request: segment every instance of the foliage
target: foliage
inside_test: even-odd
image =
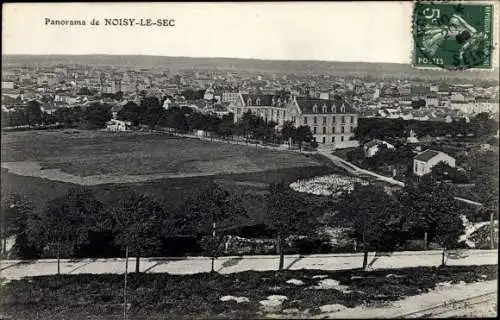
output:
[[[435,289],[438,283],[449,282],[457,283],[461,281],[471,283],[497,279],[498,270],[496,265],[484,266],[419,267],[394,270],[359,271],[351,270],[328,271],[320,270],[287,270],[278,275],[268,271],[251,271],[210,276],[206,273],[187,275],[174,275],[162,273],[131,274],[128,279],[128,300],[130,304],[129,317],[135,319],[163,319],[167,318],[184,319],[198,318],[202,315],[207,318],[256,318],[261,317],[259,301],[272,294],[284,294],[290,299],[284,302],[283,308],[313,309],[325,304],[337,303],[352,307],[383,301],[395,301]],[[119,274],[77,274],[79,275],[44,276],[12,281],[0,287],[0,307],[4,315],[27,319],[41,318],[60,319],[85,319],[99,317],[110,319],[123,319],[123,276]],[[304,290],[304,287],[317,286],[320,280],[313,277],[323,275],[349,287],[350,293],[337,290]],[[220,301],[221,297],[226,295],[243,296],[249,299],[248,303],[224,302]],[[301,279],[305,286],[296,286],[285,282],[290,279]]]
[[[275,135],[275,128],[277,123],[270,121],[266,121],[261,117],[254,114],[249,111],[243,114],[243,115],[236,124],[237,131],[242,132],[244,137],[264,141],[271,141]]]
[[[408,136],[410,131],[413,130],[419,138],[427,136],[438,137],[449,135],[452,137],[463,136],[470,134],[476,137],[482,137],[494,135],[498,129],[498,122],[490,118],[487,113],[481,113],[470,119],[469,123],[462,119],[458,121],[446,122],[426,121],[395,119],[377,118],[361,118],[358,122],[358,126],[355,131],[355,139],[363,141],[374,139],[402,138]]]
[[[336,207],[336,212],[330,221],[330,225],[336,226],[341,220],[353,229],[353,236],[363,247],[364,251],[372,250],[377,251],[393,251],[396,246],[405,242],[407,238],[407,234],[402,229],[403,221],[397,201],[391,196],[381,187],[371,185],[365,186],[356,183],[353,191],[344,191]]]
[[[269,227],[276,230],[277,246],[279,257],[279,265],[278,270],[282,270],[284,265],[284,257],[283,242],[284,238],[294,234],[309,235],[314,234],[315,227],[318,223],[318,219],[320,208],[311,205],[298,193],[294,191],[287,185],[283,182],[271,183],[268,190],[270,192],[266,198]]]
[[[43,113],[39,102],[35,100],[31,100],[33,101],[29,101],[25,107],[25,111],[27,123],[28,125],[41,124],[42,122],[43,117]]]
[[[35,214],[30,222],[28,227],[30,240],[40,246],[47,246],[50,251],[56,252],[58,259],[61,254],[71,255],[80,247],[87,242],[89,232],[93,230],[98,230],[104,223],[102,213],[103,207],[102,203],[96,200],[91,190],[84,188],[75,188],[68,191],[64,196],[53,199],[48,202],[44,210]]]
[[[123,248],[128,248],[130,253],[136,256],[136,272],[139,272],[139,260],[141,256],[148,255],[161,245],[161,238],[164,232],[168,231],[174,233],[172,219],[172,215],[167,212],[157,203],[145,195],[136,193],[133,191],[129,191],[122,196],[117,207],[111,211],[112,215],[112,227],[115,233],[115,242]]]
[[[300,150],[301,149],[304,142],[311,142],[313,139],[313,135],[311,130],[309,126],[298,126],[296,130],[296,140],[299,145]]]
[[[13,255],[22,258],[30,258],[37,253],[33,245],[30,245],[28,237],[28,222],[31,218],[33,206],[28,199],[17,194],[2,194],[2,197],[0,213],[0,226],[1,238],[3,241],[1,251],[5,253],[6,249],[6,237],[15,236],[15,242],[13,248]]]
[[[105,128],[106,124],[112,117],[111,106],[106,104],[94,103],[84,109],[82,118],[88,127],[93,128]]]
[[[447,163],[443,161],[431,168],[430,175],[432,175],[434,179],[441,181],[445,181],[449,180],[455,183],[468,183],[469,179],[466,172],[458,170],[458,169],[447,164]]]
[[[231,196],[229,192],[216,183],[211,180],[208,184],[193,192],[184,202],[180,210],[178,220],[178,224],[181,229],[183,234],[200,236],[211,235],[213,230],[213,223],[216,223],[216,229],[240,226],[245,220],[247,214],[240,201],[237,197]]]
[[[119,120],[126,121],[130,121],[133,126],[138,126],[141,119],[141,107],[132,101],[128,101],[117,114],[117,119]]]
[[[467,216],[467,210],[472,210],[461,203],[454,199],[454,193],[448,184],[437,181],[430,176],[427,175],[416,181],[408,180],[403,191],[399,196],[399,200],[402,206],[405,219],[405,228],[413,238],[423,238],[427,232],[429,241],[435,241],[445,248],[453,247],[457,242],[458,238],[464,231],[464,227],[460,216],[463,215]]]

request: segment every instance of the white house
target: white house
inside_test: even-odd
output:
[[[430,173],[432,168],[436,165],[441,162],[446,162],[450,167],[455,167],[455,159],[445,153],[429,149],[420,153],[414,157],[413,166],[413,171],[415,175],[420,176]]]
[[[394,150],[395,148],[393,145],[385,141],[374,139],[364,144],[363,149],[365,157],[369,158],[372,157],[378,152],[381,145],[385,145],[388,149],[390,149]]]
[[[127,131],[131,125],[131,122],[127,121],[118,120],[116,119],[112,119],[106,123],[106,130],[109,131]]]

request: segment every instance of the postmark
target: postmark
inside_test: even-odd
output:
[[[430,2],[414,2],[413,13],[413,58],[412,65],[417,68],[427,68],[431,67],[452,70],[481,69],[492,69],[494,10],[493,3]]]

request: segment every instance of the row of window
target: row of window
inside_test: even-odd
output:
[[[341,126],[340,129],[340,133],[349,133],[349,131],[345,126]],[[327,133],[327,127],[322,127],[322,133],[325,134]],[[313,134],[317,134],[318,129],[316,128],[318,127],[313,127]],[[332,127],[332,129],[331,133],[338,133],[335,129],[335,127]]]
[[[341,116],[341,123],[354,123],[354,116]],[[306,125],[308,124],[308,118],[309,117],[305,116],[303,118],[303,124]],[[327,117],[322,117],[322,124],[325,125],[327,124]],[[318,117],[314,116],[313,119],[313,124],[317,124],[318,122]],[[334,123],[336,122],[336,118],[334,115],[332,118],[332,122]]]
[[[328,110],[325,104],[321,108],[322,113],[327,113],[328,111]],[[334,105],[332,105],[331,109],[332,113],[337,113],[337,107]],[[318,106],[316,105],[314,105],[312,109],[313,111],[313,113],[318,113]],[[343,104],[340,108],[340,112],[344,113],[345,111],[345,107]]]
[[[284,110],[279,110],[271,109],[271,117],[273,117],[276,115],[277,117],[281,117],[280,116],[284,118],[286,117],[286,111]],[[267,111],[253,112],[252,111],[251,109],[247,109],[247,112],[257,113],[261,114],[261,115],[265,114],[266,116],[264,117],[267,117]],[[241,114],[242,112],[242,108],[237,108],[236,112],[237,114]]]
[[[340,136],[340,142],[343,142],[347,140],[345,136]],[[325,144],[326,142],[326,137],[324,136],[322,137],[321,138],[321,143]],[[335,143],[336,142],[335,140],[335,136],[332,136],[331,139],[331,143]]]

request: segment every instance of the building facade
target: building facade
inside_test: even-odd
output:
[[[340,100],[333,100],[302,98],[290,95],[259,95],[239,94],[238,101],[230,103],[229,109],[234,115],[234,119],[235,123],[242,118],[243,114],[249,111],[252,113],[261,117],[267,121],[275,121],[280,128],[285,121],[291,121],[295,127],[302,126],[309,126],[317,143],[321,146],[333,146],[338,147],[349,146],[351,140],[354,135],[354,131],[358,124],[358,115],[355,109],[349,104]]]

